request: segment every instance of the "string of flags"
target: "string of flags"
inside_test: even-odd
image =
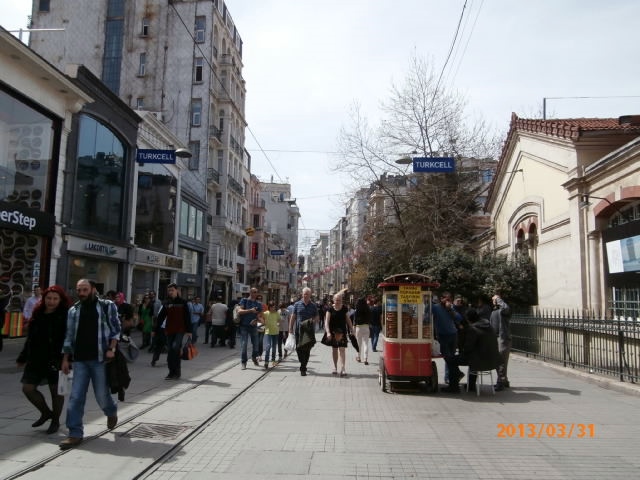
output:
[[[362,254],[365,250],[363,246],[359,245],[352,254],[335,262],[331,265],[327,266],[323,269],[319,271],[312,273],[306,273],[298,282],[312,280],[320,277],[326,274],[328,274],[345,265],[354,263]]]

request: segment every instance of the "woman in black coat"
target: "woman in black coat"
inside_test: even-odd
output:
[[[22,390],[27,399],[40,411],[40,418],[33,423],[32,427],[39,427],[51,419],[51,424],[47,430],[48,434],[57,432],[60,425],[60,417],[64,402],[64,397],[58,394],[58,377],[62,356],[62,348],[66,332],[67,312],[70,306],[70,302],[63,288],[54,284],[43,292],[42,299],[36,306],[29,326],[27,338],[23,349],[16,361],[17,365],[24,368],[22,379]],[[37,387],[44,382],[48,384],[52,400],[52,408],[49,408],[43,395]]]

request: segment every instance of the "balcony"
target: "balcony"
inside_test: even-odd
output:
[[[232,177],[232,176],[228,175],[228,184],[229,188],[237,193],[241,196],[245,195],[244,194],[244,191],[243,186]]]
[[[212,184],[219,185],[220,181],[220,174],[216,169],[212,168],[207,168],[207,182],[208,184]]]
[[[233,151],[240,157],[242,157],[242,152],[243,150],[241,146],[236,140],[233,136],[230,136],[230,146]]]
[[[209,129],[209,135],[218,139],[219,140],[223,139],[222,138],[222,129],[221,129],[216,126],[210,126]]]

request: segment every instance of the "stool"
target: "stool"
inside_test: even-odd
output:
[[[468,393],[469,389],[469,380],[471,375],[476,375],[476,384],[475,384],[477,396],[479,396],[481,387],[483,384],[483,377],[487,375],[490,377],[490,385],[492,393],[495,395],[495,391],[494,386],[492,372],[491,370],[487,371],[473,371],[469,368],[467,372],[467,384],[466,389]]]

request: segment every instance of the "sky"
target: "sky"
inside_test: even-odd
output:
[[[349,125],[349,111],[358,103],[372,125],[380,120],[379,104],[388,98],[392,83],[403,83],[412,55],[430,61],[437,72],[443,72],[443,86],[466,98],[468,121],[483,118],[500,135],[507,132],[512,112],[527,118],[541,117],[543,98],[547,98],[547,118],[609,117],[640,113],[640,44],[637,39],[640,0],[545,0],[525,1],[503,0],[334,0],[226,0],[226,4],[243,41],[243,75],[247,87],[246,118],[248,125],[245,146],[252,155],[252,170],[262,181],[289,182],[301,212],[299,249],[305,254],[318,234],[333,228],[344,213],[344,200],[349,191],[336,168],[341,164],[336,152],[340,129]],[[0,25],[10,30],[26,26],[32,0],[0,0]],[[463,19],[449,61],[445,65],[461,14]]]

